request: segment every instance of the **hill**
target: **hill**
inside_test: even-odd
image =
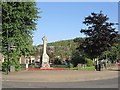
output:
[[[76,49],[77,45],[78,44],[73,41],[77,39],[83,40],[81,39],[83,38],[74,38],[76,39],[64,40],[59,41],[48,43],[47,46],[47,53],[49,54],[50,58],[56,57],[60,57],[62,59],[70,58],[72,54],[72,52]],[[42,55],[42,48],[43,46],[42,45],[38,45],[37,48],[38,49],[40,49]]]

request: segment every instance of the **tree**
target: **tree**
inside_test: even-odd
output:
[[[72,42],[76,43],[74,44],[74,48],[72,49],[71,62],[74,66],[75,68],[79,63],[83,64],[86,64],[85,57],[86,57],[83,51],[82,50],[80,51],[76,50],[79,45],[79,41],[80,42],[84,41],[84,38],[76,38],[72,40],[74,41]]]
[[[16,57],[15,55],[11,54],[10,58],[15,60],[11,60],[13,61],[16,60],[18,64],[18,60],[21,55],[27,55],[31,54],[34,49],[33,48],[32,43],[33,31],[35,30],[36,22],[37,18],[39,18],[38,13],[38,8],[35,7],[35,2],[2,2],[2,46],[3,52],[2,52],[6,58],[6,59],[8,58],[7,55],[8,47],[10,48],[11,46],[15,46],[13,51],[10,50],[9,53],[14,53],[12,52],[16,53]],[[6,47],[7,45],[7,49]],[[15,56],[15,58],[13,57]]]
[[[75,68],[79,63],[84,64],[85,64],[85,58],[83,54],[82,56],[82,53],[77,50],[78,51],[74,50],[72,53],[71,63],[72,63]]]
[[[114,44],[108,52],[107,50],[107,56],[113,63],[115,60],[119,60],[120,58],[120,33],[117,38],[117,43]],[[103,54],[105,57],[104,53]]]
[[[48,46],[54,46],[54,56],[60,56],[60,58],[64,60],[65,59],[70,57],[72,53],[72,49],[75,49],[75,42],[74,44],[73,40],[63,40],[55,42],[51,43],[48,43]]]
[[[114,23],[111,23],[108,21],[109,19],[106,14],[105,16],[100,10],[100,13],[96,14],[98,13],[91,13],[91,15],[87,17],[86,17],[83,23],[87,26],[87,29],[81,29],[81,33],[83,33],[87,36],[83,42],[79,42],[79,45],[78,50],[83,50],[89,57],[94,58],[95,58],[101,55],[102,53],[103,52],[109,50],[111,47],[116,41],[117,31],[116,33],[115,28],[113,28]]]

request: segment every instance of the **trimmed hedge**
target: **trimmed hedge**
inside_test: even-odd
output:
[[[66,65],[51,65],[51,67],[56,68],[68,68],[68,66]]]

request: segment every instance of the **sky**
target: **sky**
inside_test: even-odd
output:
[[[80,31],[82,28],[86,28],[86,27],[82,22],[84,21],[85,17],[89,16],[91,13],[92,12],[99,13],[101,11],[106,15],[109,17],[109,21],[115,23],[119,22],[118,21],[118,3],[116,2],[36,2],[36,7],[39,8],[39,12],[43,11],[41,12],[43,13],[39,13],[39,16],[42,17],[38,19],[36,29],[34,32],[33,43],[33,45],[38,45],[43,43],[42,41],[42,37],[45,36],[47,37],[47,42],[53,42],[62,40],[73,39],[77,37],[84,37],[85,35],[80,33]],[[116,28],[118,27],[116,26],[115,26]]]

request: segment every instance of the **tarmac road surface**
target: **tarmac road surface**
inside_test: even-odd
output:
[[[2,84],[2,88],[118,88],[118,78],[114,78],[112,79],[99,80],[89,81],[74,82],[21,82],[7,81],[3,81]]]
[[[104,70],[99,72],[97,71],[81,71],[77,70],[77,71],[70,70],[54,71],[48,71],[44,70],[40,71],[23,71],[11,73],[8,74],[10,75],[2,75],[2,87],[5,88],[118,88],[118,79],[119,75],[118,72],[119,72],[118,68],[115,67],[110,70]]]

